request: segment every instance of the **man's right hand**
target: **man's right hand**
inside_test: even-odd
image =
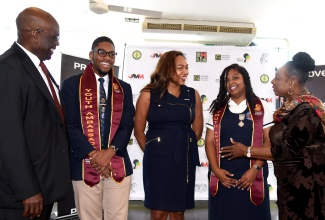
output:
[[[40,193],[28,198],[23,200],[24,209],[23,214],[24,217],[30,217],[30,219],[32,219],[41,215],[43,210],[43,198],[41,194],[42,193]]]

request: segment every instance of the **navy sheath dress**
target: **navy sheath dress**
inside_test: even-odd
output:
[[[150,91],[150,105],[147,117],[148,125],[148,130],[146,134],[146,142],[143,161],[143,179],[145,194],[145,207],[152,210],[175,211],[184,211],[188,209],[194,208],[194,194],[196,166],[199,166],[199,159],[196,135],[192,129],[191,125],[195,117],[195,90],[184,85],[181,89],[179,97],[175,97],[166,91],[162,98],[159,100],[160,92]]]

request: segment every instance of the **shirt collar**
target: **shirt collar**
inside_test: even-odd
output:
[[[106,76],[101,77],[99,76],[95,73],[94,72],[97,82],[99,78],[104,78],[105,82],[106,83],[107,83],[109,79],[108,78],[108,74],[104,75]]]
[[[228,102],[229,110],[233,113],[241,113],[245,111],[247,107],[247,103],[246,99],[241,102],[242,103],[237,104],[230,98]]]
[[[38,69],[40,62],[40,61],[38,57],[37,56],[26,49],[21,45],[17,42],[15,42],[27,55]]]

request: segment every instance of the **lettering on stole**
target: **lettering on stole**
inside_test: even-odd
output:
[[[220,111],[216,112],[218,113],[213,114],[214,118],[213,123],[214,121],[214,126],[216,126],[215,122],[219,122],[219,118],[221,114],[220,115]],[[217,140],[219,137],[219,131],[216,131],[214,128],[214,135]]]
[[[91,89],[85,89],[86,93],[85,94],[85,98],[84,102],[86,103],[85,108],[90,110],[86,113],[86,125],[87,123],[86,129],[87,137],[90,144],[94,147],[95,147],[95,140],[93,137],[95,136],[94,131],[94,116],[92,112],[91,111],[93,107],[93,94],[91,93]]]
[[[216,144],[215,148],[216,146],[217,161],[220,167],[219,153],[218,151],[219,151],[219,134],[220,124],[219,126],[220,121],[221,113],[222,112],[218,111],[214,114],[213,115],[214,132],[214,136],[216,143],[214,144]],[[211,171],[212,175],[216,175],[212,172]],[[215,129],[216,128],[218,129]]]

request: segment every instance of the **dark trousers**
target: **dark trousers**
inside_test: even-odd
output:
[[[1,209],[0,207],[0,220],[25,220],[30,219],[31,218],[23,217],[23,209]],[[51,205],[44,206],[43,209],[42,215],[39,217],[33,218],[36,220],[49,220],[52,212],[53,204],[49,204]]]

